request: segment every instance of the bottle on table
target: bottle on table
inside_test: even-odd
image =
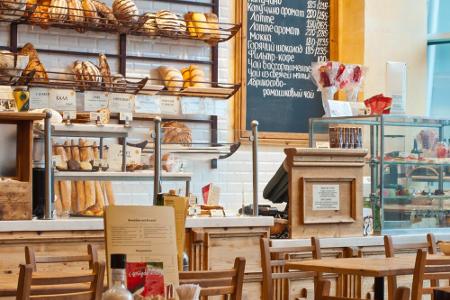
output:
[[[126,254],[111,254],[111,268],[112,286],[107,291],[103,293],[102,300],[133,300],[133,296],[128,290],[125,285],[126,275]]]

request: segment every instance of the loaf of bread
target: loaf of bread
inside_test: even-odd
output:
[[[51,0],[50,5],[48,9],[49,20],[55,22],[62,21],[66,19],[67,19],[68,13],[68,4],[67,0]]]
[[[175,35],[184,34],[186,31],[186,23],[181,16],[167,10],[162,10],[157,12],[156,17],[156,21],[158,29],[166,34],[171,35]]]
[[[80,86],[83,87],[96,86],[100,85],[103,81],[103,77],[101,72],[98,67],[91,62],[87,61],[75,61],[72,66],[72,72],[74,75],[76,80],[80,82]]]
[[[192,136],[191,129],[183,123],[175,121],[169,122],[162,122],[163,134],[163,143],[172,144],[180,144],[186,146],[191,146],[192,142]]]
[[[82,6],[85,18],[85,22],[90,23],[98,23],[99,21],[97,10],[92,0],[82,0]]]
[[[207,28],[208,28],[205,33],[205,38],[207,38],[209,44],[216,44],[220,41],[221,35],[219,25],[219,21],[217,15],[213,13],[205,13]]]
[[[183,85],[183,77],[181,73],[178,69],[171,67],[165,67],[163,66],[158,68],[160,75],[164,82],[165,87],[170,91],[178,91],[182,89]]]
[[[84,17],[83,8],[82,4],[80,0],[67,0],[68,12],[68,19],[70,22],[79,23],[83,23],[84,21]]]
[[[191,65],[191,66],[182,69],[182,74],[184,82],[183,85],[184,88],[191,87],[205,87],[209,86],[205,83],[206,80],[204,71],[199,68],[199,67],[195,65]]]
[[[91,0],[94,5],[96,9],[98,15],[101,19],[100,22],[107,24],[117,25],[119,23],[118,22],[111,8],[105,4],[105,3],[98,0]]]
[[[156,21],[156,14],[154,13],[148,12],[146,13],[140,17],[139,23],[141,24],[141,31],[142,31],[149,34],[150,35],[155,35],[158,29],[158,27]]]
[[[33,12],[32,13],[29,18],[29,21],[33,23],[38,24],[41,28],[46,29],[48,28],[49,16],[48,12],[51,1],[49,0],[28,0],[27,3],[27,8],[31,8],[35,7]]]
[[[191,36],[195,37],[202,38],[209,28],[207,22],[207,20],[205,14],[198,12],[187,12],[189,13],[185,14],[185,19],[187,23],[188,27],[188,31]]]
[[[0,0],[0,20],[4,20],[13,21],[17,20],[24,16],[26,8],[26,0]]]
[[[139,11],[136,5],[133,1],[134,0],[115,0],[113,3],[113,7],[112,7],[114,15],[118,21],[127,26],[131,26],[136,25],[133,23],[137,23],[139,18]]]
[[[40,60],[37,52],[34,47],[31,43],[27,43],[19,52],[19,54],[28,56],[29,60],[28,64],[22,74],[23,77],[28,77],[31,72],[35,72],[32,78],[33,82],[34,81],[48,82],[49,78],[44,66],[43,65]]]
[[[99,70],[102,77],[102,80],[104,87],[108,88],[112,87],[112,80],[111,71],[105,54],[101,53],[99,55]]]

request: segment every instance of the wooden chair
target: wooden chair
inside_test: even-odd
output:
[[[273,247],[270,240],[266,238],[262,238],[260,241],[261,253],[261,260],[263,275],[263,300],[287,300],[290,296],[290,280],[306,278],[314,278],[316,282],[320,275],[314,272],[292,271],[286,270],[285,266],[287,261],[297,260],[303,258],[312,259],[310,258],[319,259],[320,257],[320,247],[319,240],[313,237],[311,240],[311,245],[303,247]],[[302,289],[298,298],[306,298],[307,296],[306,289]]]
[[[427,234],[427,242],[417,243],[394,243],[392,237],[388,235],[384,235],[384,241],[385,253],[386,257],[394,257],[396,251],[416,250],[421,249],[427,250],[428,254],[433,254],[437,253],[436,240],[432,233]],[[387,276],[388,288],[388,300],[394,300],[394,293],[397,288],[397,280],[396,276]],[[432,286],[436,286],[438,284],[434,281],[430,281]]]
[[[422,300],[422,296],[425,294],[433,294],[434,289],[438,287],[439,280],[446,280],[448,285],[448,281],[450,278],[450,260],[446,259],[427,259],[427,252],[421,249],[418,249],[417,253],[413,278],[412,287],[411,300]],[[438,282],[435,286],[431,285],[430,287],[424,287],[423,283],[428,280],[431,282]],[[450,287],[447,288],[450,290]]]
[[[242,300],[242,291],[245,267],[245,258],[239,257],[235,259],[235,261],[233,269],[220,271],[196,271],[180,272],[179,274],[180,284],[199,284],[201,288],[200,297],[219,296],[229,296],[229,300]]]
[[[87,255],[71,256],[37,256],[33,248],[28,246],[25,247],[25,257],[26,263],[32,266],[34,272],[37,272],[37,263],[57,263],[80,262],[89,262],[89,268],[92,269],[95,263],[98,262],[98,256],[96,247],[91,244],[87,244]]]
[[[330,296],[330,288],[331,284],[329,280],[326,280],[320,279],[317,284],[317,288],[314,300],[364,300],[360,298],[351,298],[340,296]],[[394,300],[409,300],[410,290],[409,288],[403,287],[399,287],[401,288],[397,288],[395,292],[395,296]]]
[[[27,300],[31,299],[42,300],[100,300],[103,289],[103,283],[105,268],[105,263],[94,262],[93,273],[78,274],[63,276],[48,276],[48,273],[44,276],[40,274],[35,276],[33,269],[33,265],[28,264],[24,265],[20,265],[20,270],[17,291],[16,300]],[[51,286],[75,285],[73,284],[86,284],[86,290],[76,292],[60,293],[61,288],[57,289],[52,289]],[[32,291],[32,286],[37,288]],[[41,287],[45,287],[45,289],[38,289]]]

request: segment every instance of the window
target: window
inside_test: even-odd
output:
[[[450,19],[449,15],[450,9],[450,0],[428,0],[428,78],[428,112],[430,116],[441,117],[448,117],[450,114]]]

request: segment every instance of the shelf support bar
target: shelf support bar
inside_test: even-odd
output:
[[[44,219],[53,219],[53,183],[52,185],[53,179],[52,153],[51,136],[51,124],[50,119],[52,115],[51,111],[45,110],[46,116],[44,122],[44,141],[45,155],[44,153],[45,161],[45,196],[44,215]]]
[[[161,161],[161,118],[159,117],[155,117],[154,120],[154,126],[155,130],[154,141],[155,148],[154,153],[155,158],[154,159],[154,190],[153,205],[156,205],[157,201],[157,197],[160,192],[160,183]]]
[[[121,33],[119,36],[119,73],[125,77],[126,77],[126,70],[127,50],[127,36],[125,33]]]
[[[258,121],[254,120],[251,123],[252,131],[252,135],[250,139],[252,143],[252,151],[253,183],[253,216],[257,216],[259,212],[258,205],[258,125],[259,125]]]

